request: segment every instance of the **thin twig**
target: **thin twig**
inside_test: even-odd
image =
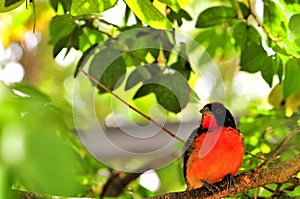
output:
[[[80,71],[92,81],[103,89],[107,92],[109,93],[120,101],[126,105],[131,109],[142,116],[143,117],[157,125],[159,127],[171,136],[178,140],[179,141],[183,143],[185,143],[185,141],[181,138],[177,136],[168,129],[160,124],[155,120],[149,116],[143,113],[131,105],[119,96],[114,93],[108,88],[104,85],[89,74],[84,70],[81,68],[77,69]]]
[[[261,27],[266,34],[269,39],[275,43],[277,47],[278,47],[283,51],[289,56],[294,58],[298,58],[296,59],[300,58],[298,57],[294,55],[293,55],[289,52],[279,43],[278,39],[273,37],[272,35],[267,29],[264,25],[258,18],[255,13],[251,5],[251,4],[250,0],[247,0],[249,8],[250,13],[253,17],[259,27]]]
[[[270,157],[260,165],[259,166],[257,169],[259,171],[265,166],[271,162],[276,159],[278,153],[287,141],[292,137],[298,133],[300,133],[300,128],[296,128],[298,129],[293,130],[291,133],[287,134],[284,138],[279,144],[273,151]]]
[[[266,161],[266,159],[260,156],[255,155],[250,152],[246,151],[245,152],[246,154],[251,156],[260,160],[262,160]]]

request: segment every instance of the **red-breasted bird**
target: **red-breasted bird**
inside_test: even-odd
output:
[[[202,118],[201,125],[191,135],[186,144],[186,150],[184,154],[184,175],[187,186],[187,190],[189,190],[201,187],[206,184],[212,184],[221,180],[226,176],[234,176],[238,171],[241,166],[244,153],[244,147],[243,138],[236,126],[234,119],[229,110],[225,108],[223,104],[219,102],[213,102],[204,106],[200,111],[202,114]]]

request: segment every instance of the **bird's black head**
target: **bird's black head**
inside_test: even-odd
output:
[[[222,103],[216,102],[212,102],[214,103],[210,103],[204,106],[202,110],[200,111],[203,115],[208,114],[212,114],[215,118],[217,125],[220,126],[236,128],[235,122],[233,117],[229,110],[225,108],[225,107]]]

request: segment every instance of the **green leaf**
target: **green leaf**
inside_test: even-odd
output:
[[[160,85],[158,85],[155,89],[155,91],[156,97],[160,105],[161,105],[167,110],[172,112],[177,113],[181,111],[181,107],[177,97],[174,92],[173,92],[167,87]]]
[[[94,29],[94,27],[87,26],[82,28],[82,33],[79,38],[79,49],[83,52],[84,52],[90,48],[92,46],[96,44],[102,43],[104,39],[104,37],[102,33],[98,30]]]
[[[237,23],[234,27],[233,36],[235,40],[235,44],[236,48],[240,51],[242,51],[245,47],[255,45],[261,45],[261,38],[262,40],[260,33],[257,31],[258,30],[251,25],[249,25],[245,22],[243,21],[239,23]]]
[[[180,160],[181,159],[177,159],[170,164],[156,171],[159,177],[161,180],[161,186],[159,190],[159,191],[164,192],[170,192],[170,191],[178,189],[178,187],[183,187],[185,184],[182,169],[182,164]],[[171,178],[168,176],[172,176],[172,178]]]
[[[56,57],[64,47],[65,49],[66,47],[67,51],[65,54],[66,57],[67,55],[71,49],[72,48],[79,50],[79,39],[82,34],[82,30],[80,27],[76,27],[70,34],[62,38],[54,45],[53,52],[53,57]]]
[[[66,47],[68,42],[68,37],[63,37],[65,38],[61,38],[54,46],[52,54],[53,54],[53,58],[54,58],[60,53],[62,49]],[[66,54],[67,56],[67,53]]]
[[[79,71],[79,68],[83,68],[86,63],[88,59],[94,51],[98,46],[98,44],[95,44],[93,45],[87,50],[83,53],[80,59],[81,60],[79,60],[74,73],[74,77],[75,79]]]
[[[16,183],[18,187],[23,187],[32,192],[63,196],[71,196],[78,195],[82,190],[78,177],[82,172],[79,162],[80,158],[79,154],[74,150],[75,146],[68,137],[73,135],[68,131],[70,126],[66,127],[66,121],[72,117],[72,113],[66,115],[66,111],[56,107],[54,103],[49,96],[30,86],[22,84],[15,84],[9,88],[17,94],[13,96],[0,101],[1,110],[6,112],[0,119],[0,130],[1,138],[0,142],[1,162],[0,166],[5,165],[10,172],[8,176],[4,176],[1,181],[12,183]],[[66,109],[66,106],[61,107]],[[77,138],[71,137],[75,140]]]
[[[247,38],[248,42],[246,42],[250,45],[254,44],[257,45],[261,45],[262,41],[261,43],[262,39],[260,33],[258,32],[256,28],[251,25],[249,26],[247,26],[247,36],[248,40]]]
[[[242,71],[246,71],[250,73],[254,73],[259,71],[266,61],[267,58],[268,60],[268,56],[263,47],[259,45],[252,45],[247,47],[242,51],[241,60],[240,66]]]
[[[176,113],[180,112],[187,104],[189,102],[190,98],[191,89],[188,84],[185,78],[179,73],[175,72],[176,73],[158,75],[154,77],[150,80],[144,83],[144,84],[137,92],[134,97],[134,99],[147,95],[153,92],[156,96],[157,101],[161,105],[167,110]]]
[[[157,86],[156,84],[152,83],[147,83],[143,85],[142,85],[138,90],[134,96],[133,99],[137,99],[138,98],[143,97],[153,92],[154,92],[154,91]]]
[[[272,87],[273,79],[273,77],[276,73],[277,65],[275,56],[266,56],[268,57],[264,57],[263,64],[262,66],[261,64],[261,74],[264,79],[268,84],[271,88]]]
[[[177,62],[176,62],[170,66],[170,67],[174,69],[182,75],[188,80],[190,77],[190,76],[192,69],[186,53],[186,45],[182,43],[181,45],[180,43],[180,49],[181,49],[179,53]]]
[[[135,70],[129,75],[125,86],[125,90],[128,90],[135,86],[139,83],[141,82],[145,82],[150,79],[154,76],[159,75],[157,74],[161,73],[161,69],[159,68],[157,64],[149,64],[151,65],[141,66],[137,66]]]
[[[34,192],[41,192],[53,195],[70,196],[77,194],[80,190],[80,186],[79,182],[76,182],[75,173],[79,171],[76,165],[76,156],[74,152],[63,140],[51,132],[45,132],[45,130],[39,130],[28,135],[26,140],[25,161],[17,168],[17,172],[20,178],[20,181],[30,190]]]
[[[234,27],[233,36],[235,40],[235,44],[237,48],[241,51],[243,50],[247,42],[247,34],[245,34],[247,30],[247,26],[246,22],[241,22],[237,24]]]
[[[18,7],[25,2],[23,1],[25,0],[0,0],[0,13],[5,12],[7,12],[17,8]]]
[[[163,29],[171,29],[172,27],[172,25],[168,19],[149,1],[151,0],[142,0],[144,1],[138,0],[124,0],[128,6],[140,20],[144,22],[150,26],[154,28]]]
[[[168,19],[172,22],[177,21],[177,23],[180,27],[181,26],[183,22],[182,19],[184,19],[188,21],[191,21],[192,19],[191,17],[185,10],[181,9],[180,10],[176,12],[172,10],[167,14]]]
[[[285,65],[285,77],[283,81],[283,89],[284,99],[285,99],[296,91],[300,88],[299,73],[300,75],[300,61],[296,59],[289,59]]]
[[[263,20],[264,26],[267,30],[274,38],[278,39],[282,39],[287,37],[287,28],[286,23],[287,25],[285,13],[283,11],[273,0],[266,0],[264,1],[264,5]]]
[[[113,90],[120,86],[120,84],[123,80],[124,76],[126,72],[126,64],[122,56],[121,55],[121,51],[115,50],[109,48],[105,48],[95,55],[95,56],[91,62],[89,68],[89,74],[100,81],[100,83],[104,84],[108,89]],[[102,93],[106,92],[104,89],[98,86],[100,93]]]
[[[217,25],[222,24],[226,22],[230,22],[234,20],[236,20],[236,16],[237,14],[235,9],[231,7],[221,6],[217,7],[211,7],[207,9],[200,13],[200,15],[199,15],[196,23],[196,27],[200,28],[204,28],[211,27]]]
[[[195,91],[191,89],[190,98],[190,102],[193,103],[199,103],[200,99],[198,95]]]
[[[275,57],[273,61],[274,61],[275,67],[275,75],[276,73],[279,79],[280,84],[281,83],[283,78],[283,64],[281,59],[279,55],[277,54],[275,54]]]
[[[22,93],[23,94],[29,97],[30,97],[31,101],[33,99],[38,101],[38,103],[36,103],[32,106],[30,106],[32,109],[33,110],[35,109],[31,107],[38,106],[36,105],[41,104],[41,106],[43,106],[51,101],[50,97],[40,91],[34,87],[25,84],[17,83],[11,86],[12,89]],[[25,97],[24,99],[26,99]]]
[[[71,8],[72,0],[50,0],[50,3],[53,8],[56,12],[58,12],[59,4],[61,4],[63,9],[64,13],[70,12]]]
[[[251,13],[249,8],[242,2],[239,1],[238,4],[239,2],[239,6],[245,19],[247,19]]]
[[[296,14],[294,15],[290,18],[288,26],[292,33],[299,35],[300,35],[300,25],[299,27],[300,21],[300,14]]]
[[[68,15],[60,15],[53,17],[50,23],[50,34],[51,38],[49,42],[51,44],[57,44],[59,41],[60,40],[66,37],[71,34],[71,32],[75,29],[77,25],[74,22],[74,18],[70,15],[66,14]]]
[[[200,32],[195,38],[196,41],[204,46],[207,52],[212,57],[218,56],[222,56],[226,57],[227,56],[231,56],[234,49],[234,46],[231,40],[232,40],[232,36],[231,36],[227,27],[219,26],[217,26],[213,28],[208,28]]]
[[[104,0],[106,1],[98,0],[78,0],[74,1],[74,0],[72,2],[71,9],[71,13],[73,16],[80,15],[98,13],[100,13],[112,7],[116,4],[117,0]]]

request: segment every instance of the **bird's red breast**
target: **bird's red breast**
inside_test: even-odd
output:
[[[234,176],[238,171],[241,166],[244,152],[243,138],[236,127],[234,120],[230,112],[220,103],[212,103],[205,106],[200,112],[203,114],[202,121],[200,126],[192,137],[192,142],[188,144],[187,150],[184,157],[184,174],[188,190],[200,187],[202,186],[204,181],[207,183],[212,184],[221,180],[227,175],[231,175]]]

